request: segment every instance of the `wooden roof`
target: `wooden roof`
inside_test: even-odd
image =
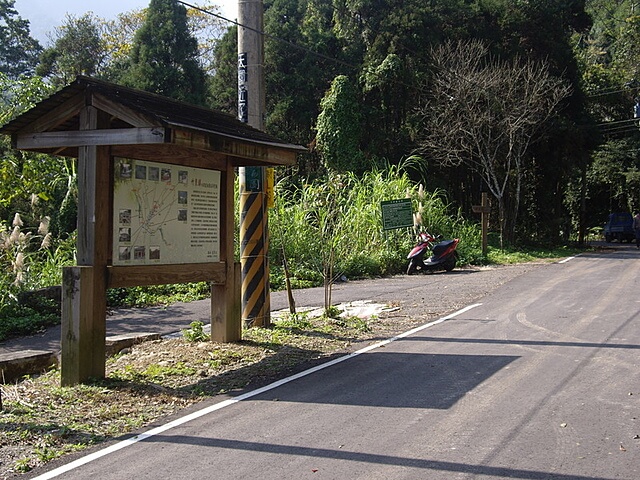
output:
[[[73,82],[0,128],[0,133],[11,135],[14,148],[64,156],[77,157],[79,147],[94,145],[110,145],[114,155],[161,161],[191,162],[194,157],[198,165],[213,168],[229,155],[234,166],[253,165],[294,165],[297,153],[307,150],[303,147],[285,142],[241,122],[231,115],[180,102],[158,95],[79,75]],[[87,107],[94,107],[101,119],[97,130],[81,129],[81,113]]]

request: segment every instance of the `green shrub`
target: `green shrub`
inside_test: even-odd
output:
[[[169,304],[177,302],[186,302],[208,298],[210,295],[210,285],[206,282],[195,282],[197,283],[174,284],[121,288],[116,288],[108,289],[107,294],[107,304],[111,307],[142,307],[163,304]]]
[[[60,313],[50,313],[53,308],[50,304],[42,311],[15,303],[11,303],[0,307],[0,341],[19,336],[33,335],[41,331],[50,326],[56,325],[60,323]]]
[[[339,270],[349,279],[357,279],[371,277],[375,277],[383,275],[383,267],[380,262],[380,259],[373,255],[368,255],[364,253],[358,253],[348,257],[345,261],[339,263],[340,267]]]
[[[201,342],[210,340],[210,336],[204,332],[204,323],[200,321],[195,321],[190,323],[190,328],[182,330],[182,334],[185,339],[189,342]]]

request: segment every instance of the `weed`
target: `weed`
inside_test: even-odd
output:
[[[59,451],[52,449],[47,446],[42,447],[33,449],[38,459],[41,463],[45,463],[50,461],[56,458],[60,455]]]
[[[200,321],[195,321],[190,323],[190,328],[188,329],[182,330],[182,334],[185,339],[190,342],[202,342],[210,340],[210,336],[204,332],[204,323]]]
[[[306,312],[299,313],[288,313],[281,319],[274,322],[277,328],[299,329],[300,330],[309,328],[312,326],[312,322],[310,321]]]
[[[370,332],[371,329],[368,323],[365,319],[360,318],[356,316],[350,316],[345,319],[345,322],[348,327],[359,332]]]
[[[338,307],[331,305],[324,309],[323,317],[327,318],[338,319],[343,311],[338,308]]]
[[[14,466],[14,470],[19,473],[24,473],[29,472],[32,468],[30,464],[31,459],[29,458],[22,458],[15,462]]]

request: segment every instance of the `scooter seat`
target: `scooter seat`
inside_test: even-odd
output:
[[[434,257],[438,257],[444,253],[455,241],[456,240],[447,240],[439,243],[433,247],[432,253]]]

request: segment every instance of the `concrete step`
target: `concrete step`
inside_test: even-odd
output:
[[[26,375],[39,374],[44,372],[53,367],[57,367],[59,364],[58,352],[38,350],[26,350],[19,352],[13,352],[0,354],[0,369],[1,375],[0,380],[4,383],[9,383],[19,379]]]
[[[31,349],[18,352],[14,352],[0,353],[0,383],[11,383],[27,375],[41,374],[54,367],[58,367],[60,363],[60,351],[55,351],[35,350]],[[106,337],[105,344],[106,355],[111,356],[115,355],[124,349],[129,348],[136,344],[152,340],[159,340],[162,338],[160,334],[147,332],[136,332]]]

